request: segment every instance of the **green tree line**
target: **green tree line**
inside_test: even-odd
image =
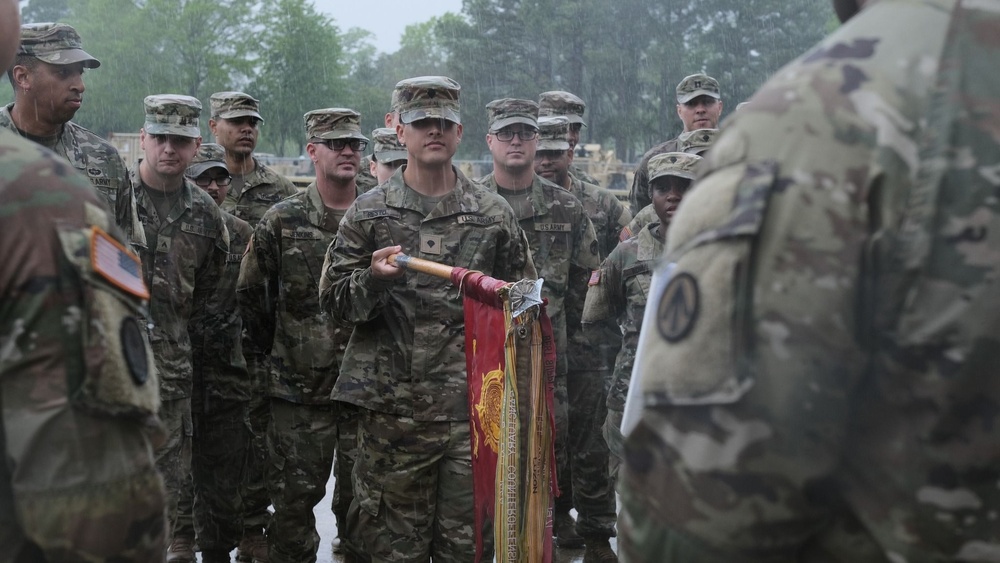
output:
[[[463,0],[462,10],[408,26],[395,53],[377,53],[371,33],[357,28],[341,30],[333,17],[318,12],[309,0],[28,0],[21,9],[24,22],[62,21],[76,26],[88,51],[102,61],[102,67],[87,73],[84,107],[75,120],[100,134],[137,131],[142,123],[142,97],[152,93],[182,93],[201,99],[208,115],[208,97],[217,90],[243,90],[261,99],[264,118],[260,150],[290,156],[301,155],[305,144],[302,114],[314,108],[348,106],[362,112],[366,130],[381,126],[395,82],[406,77],[429,74],[447,74],[462,83],[464,139],[459,153],[462,158],[482,158],[486,153],[486,103],[501,96],[535,99],[541,91],[561,89],[576,93],[589,103],[583,141],[614,149],[621,160],[635,161],[647,147],[675,136],[682,129],[675,110],[674,86],[686,75],[705,71],[721,82],[726,114],[751,95],[766,78],[821,38],[833,24],[834,16],[827,2],[815,0],[477,0]],[[5,102],[12,98],[9,88],[0,95]]]

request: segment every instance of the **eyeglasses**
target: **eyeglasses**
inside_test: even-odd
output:
[[[368,141],[360,139],[345,138],[347,139],[317,139],[314,142],[324,145],[331,150],[336,151],[342,151],[346,146],[350,146],[351,150],[355,152],[365,151],[368,145]]]
[[[197,186],[204,188],[209,187],[213,181],[219,186],[227,186],[231,184],[232,180],[232,176],[228,175],[220,175],[216,176],[204,175],[193,179]]]
[[[511,141],[515,135],[522,141],[529,141],[535,139],[538,134],[538,130],[529,129],[518,131],[504,129],[493,134],[499,140],[505,142]]]

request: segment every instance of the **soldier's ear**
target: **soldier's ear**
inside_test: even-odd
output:
[[[14,65],[11,69],[11,75],[13,79],[15,89],[27,91],[30,89],[30,81],[31,83],[30,75],[31,73],[29,68],[23,65]]]

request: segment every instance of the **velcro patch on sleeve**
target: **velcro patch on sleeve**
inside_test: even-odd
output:
[[[93,227],[91,238],[91,261],[93,269],[113,285],[125,291],[142,299],[149,299],[149,292],[142,278],[141,261],[124,246],[106,232],[98,227]]]

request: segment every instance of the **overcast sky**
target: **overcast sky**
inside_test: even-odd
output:
[[[462,0],[371,0],[360,2],[353,0],[312,0],[316,9],[332,17],[342,32],[354,27],[363,28],[375,34],[374,45],[379,51],[389,53],[396,51],[405,27],[411,24],[424,22],[433,17],[449,12],[460,13],[462,5]]]

